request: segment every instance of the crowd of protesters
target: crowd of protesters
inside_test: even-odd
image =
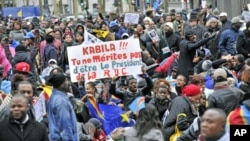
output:
[[[141,141],[148,140],[167,141],[172,140],[177,128],[183,133],[175,140],[182,141],[229,141],[229,125],[246,125],[250,119],[244,112],[250,113],[250,21],[248,17],[250,13],[245,6],[241,15],[229,19],[225,12],[207,7],[193,9],[189,17],[184,13],[171,10],[168,14],[164,14],[162,9],[154,10],[149,8],[144,14],[140,16],[138,24],[124,23],[124,16],[120,16],[114,13],[104,16],[100,13],[95,19],[90,15],[83,19],[73,19],[67,20],[46,18],[42,20],[35,18],[31,22],[9,17],[1,22],[0,31],[0,115],[0,141],[10,140],[15,141],[21,140],[30,141],[104,141],[108,140]],[[134,38],[139,40],[143,65],[141,69],[142,73],[137,76],[116,76],[99,80],[86,82],[84,77],[79,77],[77,83],[70,82],[68,55],[67,48],[72,46],[84,44],[85,40],[84,36],[86,32],[91,33],[102,41],[127,40]],[[118,106],[122,108],[127,116],[135,120],[134,127],[117,127],[109,136],[104,132],[102,123],[90,113],[86,101],[90,98],[94,98],[99,103]],[[45,85],[52,87],[51,96],[46,99],[46,113],[41,120],[36,117],[36,109],[33,104],[45,90]],[[146,105],[138,114],[134,114],[129,107],[133,100],[140,96],[145,97]],[[150,38],[149,33],[153,29],[160,39]],[[111,100],[112,96],[119,98],[119,103]],[[106,31],[106,35],[99,35],[100,31]],[[97,87],[98,83],[102,85]]]

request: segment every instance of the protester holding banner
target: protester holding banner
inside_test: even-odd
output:
[[[129,105],[136,97],[141,96],[145,96],[153,88],[153,84],[151,79],[146,72],[145,68],[143,68],[142,71],[142,76],[146,81],[146,86],[141,89],[138,89],[136,79],[137,78],[131,77],[127,79],[128,85],[128,90],[123,92],[119,91],[116,90],[116,86],[115,81],[116,81],[116,77],[113,77],[112,79],[112,83],[109,92],[114,95],[121,99],[122,99],[124,106],[124,110],[127,111],[128,111],[128,107]]]

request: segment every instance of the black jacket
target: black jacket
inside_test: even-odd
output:
[[[213,56],[216,57],[217,57],[218,49],[218,44],[220,35],[219,33],[216,37],[206,43],[206,48],[208,48]],[[221,32],[221,28],[222,27],[218,26],[217,27],[213,29],[209,27],[206,29],[206,32],[210,34],[215,33],[213,32],[218,32],[218,30],[221,34],[222,30]]]
[[[250,99],[250,84],[244,83],[242,81],[239,87],[239,89],[240,89],[244,92],[245,92],[244,96],[242,100],[243,101]]]
[[[200,127],[201,119],[202,118],[199,117],[195,118],[193,122],[190,126],[189,128],[182,132],[181,136],[177,138],[177,140],[175,141],[193,141],[197,139],[200,133]]]
[[[194,58],[196,53],[196,49],[197,49],[209,41],[212,38],[206,38],[197,42],[193,42],[188,40],[182,40],[180,43],[180,55],[178,67],[178,71],[177,74],[181,74],[185,76],[187,78],[189,78],[189,75],[193,75],[194,71],[195,62],[194,64],[193,62],[193,58]]]
[[[169,109],[169,114],[167,117],[163,126],[163,131],[165,140],[169,140],[170,136],[174,133],[176,122],[178,127],[181,131],[182,131],[186,130],[196,117],[197,117],[198,113],[197,111],[194,111],[190,102],[187,97],[183,96],[179,96],[175,98],[174,98],[171,103]],[[177,115],[181,113],[187,114],[186,115],[186,117],[181,116],[177,122]]]
[[[5,120],[0,122],[1,131],[0,134],[0,141],[49,141],[48,137],[48,133],[46,127],[38,122],[33,120],[29,120],[28,122],[23,125],[23,128],[20,128],[21,126],[12,120],[11,119],[7,119]]]
[[[250,31],[248,31],[247,29],[243,31],[244,32],[240,34],[237,40],[236,44],[236,48],[239,54],[243,54],[245,58],[249,58],[248,54],[250,54]]]
[[[219,108],[225,111],[227,115],[239,105],[241,100],[243,99],[244,93],[244,92],[237,88],[233,88],[229,87],[228,88],[224,88],[218,89],[213,92],[213,93],[209,95],[208,100],[208,108]],[[214,88],[216,89],[216,87]]]
[[[169,35],[166,35],[165,33],[165,38],[167,41],[168,45],[170,49],[170,50],[175,51],[179,51],[179,43],[181,42],[181,38],[177,33],[173,33]]]
[[[155,97],[149,101],[149,103],[155,106],[159,114],[159,118],[161,121],[166,111],[169,107],[169,105],[172,100],[172,99],[160,100]],[[177,95],[173,93],[171,93],[171,94],[173,98],[176,97],[177,97]]]
[[[130,109],[128,107],[129,105],[136,97],[143,96],[147,95],[151,90],[153,86],[153,82],[152,82],[151,78],[147,77],[146,79],[145,77],[146,83],[147,85],[141,89],[139,89],[135,92],[127,91],[129,90],[122,92],[117,90],[116,88],[116,84],[114,83],[111,84],[109,92],[113,95],[121,99],[124,105],[124,110],[126,111]]]

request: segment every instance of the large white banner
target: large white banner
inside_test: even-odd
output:
[[[83,75],[86,81],[91,81],[96,79],[105,78],[110,78],[114,76],[120,76],[140,74],[141,72],[142,61],[141,58],[141,51],[138,39],[131,39],[129,40],[123,40],[107,42],[91,44],[84,44],[76,46],[68,47],[67,49],[68,53],[69,65],[71,77],[71,82],[75,82]]]

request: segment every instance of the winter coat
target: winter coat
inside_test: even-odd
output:
[[[125,129],[124,136],[124,141],[164,141],[164,139],[162,131],[160,129],[152,128],[148,133],[144,134],[141,138],[137,136],[139,135],[136,134],[138,134],[136,129],[133,127],[127,127],[129,128]]]
[[[245,82],[240,82],[240,84],[239,89],[243,91],[245,93],[243,98],[242,101],[249,99],[250,99],[250,84],[244,83]]]
[[[193,62],[193,58],[194,58],[196,53],[196,49],[200,48],[203,45],[208,42],[211,38],[206,38],[197,42],[193,42],[188,40],[182,40],[180,43],[180,54],[177,74],[181,74],[185,76],[187,78],[189,78],[189,75],[193,75],[194,71],[195,62],[194,64]]]
[[[181,41],[181,40],[180,36],[176,33],[172,33],[169,35],[164,35],[166,40],[167,40],[168,45],[170,50],[173,51],[179,51],[179,44]]]
[[[155,106],[159,114],[159,118],[161,121],[166,111],[167,110],[168,110],[170,102],[176,97],[178,96],[176,94],[171,92],[171,98],[169,99],[162,100],[162,101],[158,99],[155,97],[152,99],[151,99],[149,103]]]
[[[58,54],[55,48],[52,44],[47,44],[45,48],[44,49],[44,54],[42,55],[43,61],[43,68],[49,67],[48,66],[48,61],[51,59],[55,59],[58,63]]]
[[[80,140],[78,141],[93,141],[93,137],[90,135],[86,134],[85,130],[86,130],[83,123],[77,122],[77,127],[79,138]]]
[[[18,30],[14,30],[10,31],[9,35],[14,39],[15,39],[15,40],[20,42],[24,40],[25,38],[26,31],[22,30],[24,29],[20,29]]]
[[[2,64],[4,69],[4,74],[3,75],[4,77],[7,76],[8,72],[12,67],[11,62],[8,61],[10,60],[8,60],[5,52],[5,48],[1,45],[0,46],[0,64]],[[15,49],[13,47],[9,47],[9,49],[11,53],[12,56],[16,55],[15,54]]]
[[[236,48],[239,54],[245,55],[244,56],[245,58],[249,58],[250,56],[247,55],[250,54],[250,31],[247,29],[243,31],[239,36],[237,40]]]
[[[209,95],[208,100],[208,108],[219,108],[225,111],[227,115],[239,105],[241,100],[243,99],[243,94],[245,93],[237,88],[232,88],[225,85],[226,86],[218,86],[217,88],[216,83],[214,89],[215,91]]]
[[[231,54],[231,55],[235,55],[236,53],[236,42],[238,37],[241,33],[242,31],[234,29],[232,26],[231,28],[227,29],[221,33],[219,40],[219,44],[218,45],[219,49],[223,56],[224,55]]]
[[[165,140],[169,140],[170,136],[174,133],[176,122],[178,127],[181,131],[185,131],[197,116],[198,114],[198,112],[193,109],[191,104],[188,98],[184,96],[179,96],[175,98],[174,98],[171,103],[169,107],[169,114],[167,117],[163,126],[163,132]],[[178,114],[179,114],[182,113],[186,114],[186,117],[182,116],[179,117],[178,121],[176,121],[177,119]]]
[[[71,103],[70,102],[68,97],[65,93],[54,88],[52,91],[52,94],[48,102],[48,114],[49,128],[49,132],[50,140],[63,141],[78,141],[79,139],[79,137],[77,131],[77,122],[75,113]]]
[[[71,42],[67,43],[69,42],[64,42],[61,52],[61,62],[60,67],[66,70],[65,66],[70,64],[68,62],[68,57],[67,48],[72,46],[76,45],[74,41]]]
[[[223,23],[222,21],[222,25],[221,30],[223,31],[230,28],[231,26],[231,21],[228,21],[227,19],[227,21]]]
[[[221,27],[219,26],[215,27],[217,28],[212,29],[211,27],[207,27],[206,32],[207,33],[211,34],[215,32],[220,32],[217,36],[206,43],[205,47],[209,49],[211,53],[212,55],[213,53],[213,56],[217,57],[218,48],[218,44],[220,36],[220,34],[222,31],[221,32]]]
[[[56,39],[55,39],[53,43],[54,47],[55,47],[58,54],[60,53],[62,48],[62,44],[60,40]],[[45,40],[41,42],[40,45],[40,53],[43,54],[44,50],[44,49],[47,44],[46,40]]]
[[[198,117],[196,118],[195,118],[193,122],[190,126],[189,128],[182,132],[182,133],[180,137],[178,137],[176,141],[192,141],[197,139],[199,135],[200,131],[200,127],[201,119],[202,118]]]
[[[29,120],[24,124],[22,129],[19,127],[22,125],[20,125],[13,120],[9,118],[8,119],[1,121],[0,122],[1,131],[0,134],[0,141],[49,141],[48,137],[48,133],[46,127],[40,123],[34,120]]]
[[[192,27],[189,25],[186,26],[184,31],[188,31],[187,30],[193,29],[196,35],[197,41],[202,40],[203,36],[205,32],[205,27],[204,29],[201,25],[197,24],[196,26]]]

